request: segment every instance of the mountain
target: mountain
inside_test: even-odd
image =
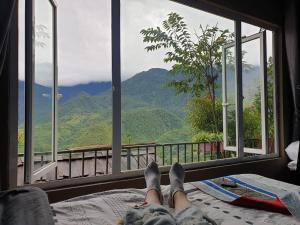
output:
[[[127,111],[136,108],[149,106],[150,107],[160,107],[181,117],[184,117],[185,113],[182,109],[184,108],[190,95],[184,94],[179,94],[177,95],[174,89],[165,87],[164,85],[171,80],[171,77],[166,69],[150,69],[150,70],[139,73],[129,79],[122,82],[121,87],[121,97],[122,111]],[[101,112],[111,112],[112,102],[112,96],[111,89],[108,90],[93,96],[88,93],[82,92],[67,101],[60,106],[60,112],[62,116],[73,111],[77,113],[92,112],[98,113]]]
[[[122,118],[122,130],[125,134],[129,134],[124,137],[129,139],[125,141],[130,143],[130,140],[139,140],[139,142],[149,142],[156,141],[160,136],[169,131],[174,129],[178,129],[183,127],[183,123],[182,119],[177,116],[162,109],[158,108],[151,108],[147,107],[145,108],[141,108],[130,110],[127,112],[123,113]]]
[[[60,105],[64,103],[83,92],[87,93],[87,94],[92,96],[101,94],[107,90],[111,89],[111,82],[93,82],[86,84],[80,84],[73,86],[60,86],[59,89],[60,98],[59,99],[59,103]],[[34,89],[35,93],[34,98],[35,96],[35,100],[36,108],[35,106],[36,113],[35,113],[37,121],[42,121],[46,119],[43,115],[48,114],[51,107],[51,94],[52,88],[38,84],[36,84]],[[19,82],[19,124],[24,124],[25,108],[25,82],[21,80]]]
[[[36,84],[34,89],[35,109],[34,120],[39,122],[42,121],[46,121],[49,116],[49,112],[51,112],[51,104],[52,106],[51,97],[51,88]],[[24,122],[25,114],[25,82],[23,81],[19,81],[19,125],[23,126]]]
[[[122,96],[125,102],[129,99],[133,97],[137,100],[148,104],[152,106],[160,107],[175,114],[179,116],[184,117],[185,113],[183,109],[186,105],[189,98],[189,94],[176,94],[176,91],[172,88],[166,87],[166,84],[175,78],[171,76],[167,70],[158,68],[153,68],[151,69],[137,74],[131,78],[127,80],[122,82]],[[127,105],[125,104],[123,108],[126,110],[131,108],[131,105]],[[177,79],[181,79],[182,75],[178,74],[176,77]]]
[[[162,143],[191,141],[193,132],[186,122],[185,117],[186,112],[185,107],[191,95],[185,94],[177,94],[173,88],[166,87],[166,84],[174,78],[181,79],[181,75],[171,76],[167,70],[158,68],[153,68],[149,70],[141,72],[122,82],[121,86],[122,122],[122,143],[155,142]],[[112,95],[110,82],[99,82],[59,88],[59,92],[62,96],[59,101],[58,112],[58,144],[60,150],[72,147],[84,146],[98,144],[111,144],[112,138]],[[51,88],[36,84],[35,89],[36,103],[37,109],[34,117],[36,122],[35,131],[38,135],[35,136],[35,145],[38,151],[49,151],[51,142],[51,113],[51,97]],[[244,93],[248,92],[255,93],[257,90],[255,82],[259,77],[257,68],[250,72],[243,74],[244,82],[248,86],[244,88]],[[22,134],[22,127],[24,108],[24,82],[20,81],[19,90],[20,107],[19,111],[20,119],[20,134]],[[228,78],[229,87],[233,86],[235,81],[232,70],[231,74]],[[221,87],[221,77],[218,81],[218,87]],[[229,91],[234,90],[234,88],[229,88]]]
[[[84,92],[90,95],[95,96],[93,95],[98,95],[103,92],[110,89],[112,85],[111,82],[90,82],[92,83],[84,84],[80,84],[72,86],[60,86],[59,89],[59,94],[61,95],[60,99],[60,103],[63,103],[67,101],[73,97],[78,95],[79,93]]]

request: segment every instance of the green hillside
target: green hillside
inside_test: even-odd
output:
[[[163,135],[171,130],[183,128],[183,121],[177,116],[171,113],[169,113],[162,109],[156,108],[140,108],[131,110],[122,114],[122,129],[124,142],[128,143],[147,142],[157,141],[161,137],[159,136]]]
[[[189,95],[177,95],[173,89],[164,86],[170,79],[168,71],[163,69],[151,69],[140,73],[127,80],[122,82],[122,143],[158,142],[160,143],[171,142],[190,141],[192,136],[191,132],[185,122],[185,111],[184,109],[188,99]],[[59,150],[63,150],[67,148],[100,144],[111,144],[112,140],[112,97],[111,90],[107,90],[97,95],[91,95],[85,92],[82,92],[66,101],[59,104],[58,135],[58,146]],[[35,142],[36,150],[41,152],[50,150],[51,142],[51,130],[50,123],[44,122],[45,120],[37,121],[35,132]],[[23,132],[20,128],[20,150],[22,146],[22,136]],[[42,116],[47,118],[47,113]]]
[[[121,98],[122,110],[122,144],[128,144],[146,142],[169,143],[187,142],[192,141],[193,131],[186,121],[186,106],[190,96],[187,94],[181,94],[177,95],[174,89],[166,87],[166,84],[175,77],[170,76],[168,71],[163,69],[154,68],[135,75],[129,79],[122,82],[122,94]],[[85,146],[99,144],[111,144],[112,140],[112,93],[110,88],[97,93],[77,92],[76,96],[71,94],[76,92],[69,86],[67,91],[70,91],[68,100],[59,103],[58,112],[58,146],[59,150],[63,150],[67,148]],[[37,107],[41,107],[35,115],[34,144],[36,152],[41,152],[50,151],[51,147],[51,142],[50,105],[45,94],[38,102]],[[22,123],[20,123],[19,130],[19,152],[23,152],[24,142],[24,132]],[[47,87],[39,86],[39,94],[44,94],[49,92]],[[250,85],[252,88],[245,89],[245,93],[252,92],[257,93],[251,89],[257,88],[257,85]],[[85,85],[85,90],[89,90],[87,85]]]
[[[152,106],[160,107],[179,116],[185,116],[185,112],[184,109],[188,101],[189,95],[185,94],[181,94],[177,95],[174,89],[166,87],[166,84],[174,78],[169,75],[169,71],[163,69],[155,68],[151,69],[137,74],[131,78],[123,82],[122,83],[122,96],[126,103],[128,98],[129,99],[133,97]],[[124,104],[124,109],[125,111],[131,108],[132,106]]]
[[[68,117],[69,118],[64,118],[59,121],[59,136],[58,141],[59,149],[62,150],[66,148],[84,146],[88,145],[103,144],[111,144],[111,138],[112,128],[111,123],[103,118],[99,114],[93,113],[86,113],[84,114],[74,114]]]

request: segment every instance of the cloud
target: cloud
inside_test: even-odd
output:
[[[87,83],[93,81],[106,81],[111,80],[111,8],[110,4],[111,0],[62,0],[58,1],[58,72],[60,85],[72,85],[80,83]],[[234,21],[214,15],[170,1],[164,0],[121,0],[121,60],[122,80],[126,79],[137,73],[153,67],[157,67],[169,69],[172,66],[163,62],[164,50],[148,53],[144,50],[145,46],[142,39],[140,32],[143,28],[160,26],[162,22],[170,12],[176,12],[183,16],[190,29],[191,34],[198,29],[200,24],[204,26],[217,24],[224,29],[229,29],[232,33],[234,30]],[[23,56],[24,47],[21,46],[20,63],[20,78],[24,77],[24,54]],[[257,65],[259,57],[256,52],[252,52],[253,49],[249,49],[249,60]],[[257,27],[243,26],[243,31],[252,34]],[[24,29],[21,23],[20,30],[20,35],[24,35]],[[24,43],[24,38],[20,37],[20,44]],[[21,9],[25,1],[22,0],[20,5]],[[45,81],[39,80],[43,85],[47,80],[45,77]],[[23,10],[20,11],[21,19],[23,15]],[[41,22],[46,19],[40,18]],[[47,12],[46,7],[43,11]]]

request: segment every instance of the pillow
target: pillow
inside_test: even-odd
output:
[[[295,161],[298,159],[299,145],[299,141],[294,141],[296,142],[293,142],[287,146],[287,148],[285,150],[287,154],[290,159],[290,160]]]

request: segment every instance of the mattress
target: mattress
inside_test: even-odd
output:
[[[53,209],[54,217],[56,224],[65,225],[115,225],[125,214],[129,207],[143,202],[146,189],[123,189],[121,190],[114,190],[96,193],[78,197],[57,203],[51,205]],[[215,198],[201,191],[190,183],[185,183],[185,187],[189,200],[211,218],[215,220],[219,224],[225,225],[242,224],[248,225],[251,224],[259,224],[263,225],[272,224],[285,225],[300,224],[291,216],[259,210],[251,209],[232,205]],[[300,187],[254,174],[243,174],[244,177],[253,179],[270,186],[279,187],[283,190],[287,190],[296,192],[300,192]],[[167,198],[169,190],[169,186],[162,186],[165,201],[164,204],[167,208]]]

